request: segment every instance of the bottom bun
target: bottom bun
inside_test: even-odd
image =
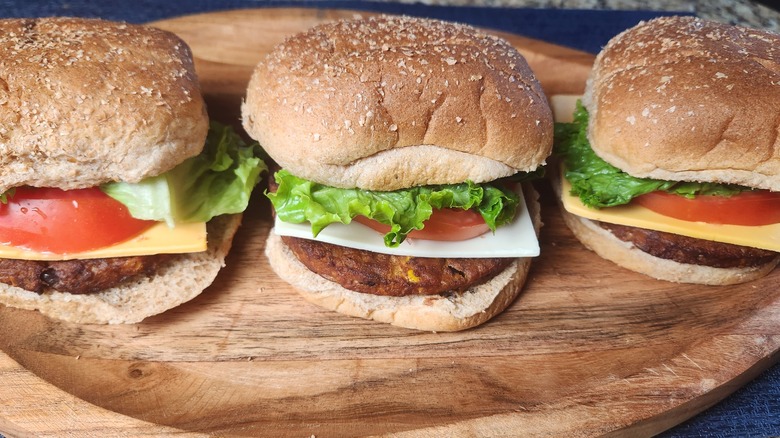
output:
[[[472,287],[465,291],[448,295],[418,295],[402,297],[382,296],[351,291],[314,273],[304,266],[272,229],[268,238],[265,252],[272,268],[279,277],[289,283],[309,302],[339,313],[417,330],[453,332],[466,329],[480,325],[506,309],[518,296],[526,280],[531,263],[531,258],[518,258],[504,270],[488,281]],[[538,195],[530,185],[524,185],[526,202],[538,236],[541,225],[538,200]]]
[[[777,265],[780,260],[780,255],[769,263],[755,267],[739,268],[718,268],[706,266],[682,263],[653,256],[639,249],[629,242],[621,241],[609,231],[599,226],[597,222],[570,213],[561,206],[560,210],[566,224],[577,238],[588,248],[603,258],[609,260],[622,267],[657,279],[680,283],[686,283],[712,285],[728,285],[748,282],[768,275]]]
[[[0,303],[9,307],[38,311],[47,316],[74,323],[112,324],[137,323],[145,318],[168,310],[194,298],[212,283],[222,266],[231,246],[233,237],[241,222],[241,214],[220,216],[211,220],[207,225],[208,234],[208,249],[203,252],[179,255],[159,268],[153,276],[140,278],[126,282],[102,292],[89,294],[76,294],[54,291],[49,291],[39,294],[5,284],[0,284]]]

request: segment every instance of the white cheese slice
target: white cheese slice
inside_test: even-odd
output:
[[[565,123],[571,123],[573,120],[573,114],[576,107],[576,102],[583,96],[579,95],[554,95],[550,97],[550,103],[553,113],[554,122]]]
[[[313,238],[310,223],[296,224],[285,223],[276,218],[273,231],[279,235],[311,239],[342,246],[380,253],[402,256],[448,258],[482,258],[501,257],[510,258],[539,256],[540,248],[532,222],[522,195],[517,210],[517,216],[512,223],[498,227],[495,233],[490,232],[465,241],[434,241],[408,238],[395,249],[384,246],[383,234],[354,221],[347,225],[337,223],[329,225]]]
[[[172,228],[161,222],[153,226],[140,235],[116,245],[89,251],[76,253],[60,254],[37,252],[0,244],[0,258],[27,260],[59,260],[104,258],[160,254],[188,253],[205,251],[207,246],[206,231],[206,224],[202,222],[182,224]]]

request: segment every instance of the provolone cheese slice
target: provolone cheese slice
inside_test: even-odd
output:
[[[385,247],[383,240],[383,235],[372,229],[354,221],[347,225],[337,223],[329,225],[318,234],[316,240],[337,245],[380,253],[403,256],[447,258],[534,257],[539,255],[540,249],[531,218],[521,194],[521,201],[517,209],[517,216],[512,223],[497,228],[495,233],[490,232],[464,241],[434,241],[408,238],[396,248]],[[274,226],[275,234],[309,239],[313,239],[310,223],[294,224],[282,222],[277,217]]]
[[[188,253],[205,251],[207,246],[206,231],[206,224],[202,222],[182,224],[172,228],[161,222],[153,226],[140,235],[119,244],[112,246],[84,252],[63,254],[44,253],[26,250],[5,245],[0,245],[0,258],[28,260],[54,260],[87,259],[132,256],[159,254]]]
[[[550,97],[550,103],[553,113],[554,121],[560,123],[571,123],[573,120],[573,115],[577,101],[583,96],[579,95],[554,95]]]

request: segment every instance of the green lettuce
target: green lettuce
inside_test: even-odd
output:
[[[9,199],[13,198],[13,197],[15,193],[15,188],[12,188],[0,194],[0,203],[4,204],[8,204]]]
[[[473,209],[479,212],[492,230],[513,220],[519,201],[519,195],[501,185],[479,184],[468,181],[460,184],[425,186],[386,192],[336,188],[312,182],[295,176],[283,169],[274,174],[278,187],[275,193],[267,193],[280,220],[290,223],[310,222],[314,237],[328,225],[334,223],[349,224],[354,217],[360,215],[390,226],[391,230],[384,236],[384,244],[389,247],[397,247],[406,237],[409,232],[423,228],[423,222],[431,216],[433,209],[448,208]]]
[[[243,212],[247,207],[251,193],[261,174],[267,168],[260,155],[262,151],[256,143],[247,145],[231,127],[212,121],[202,154],[187,159],[174,168],[161,175],[145,179],[138,183],[112,182],[100,187],[105,193],[127,206],[132,216],[139,219],[164,221],[170,226],[187,222],[206,222],[215,216]]]
[[[750,189],[742,186],[712,183],[668,181],[634,177],[611,165],[596,155],[587,139],[588,112],[578,100],[572,123],[555,123],[555,155],[562,157],[566,169],[564,175],[571,184],[571,194],[579,197],[584,204],[593,208],[610,207],[629,203],[633,198],[654,191],[663,191],[691,198],[697,195],[708,195],[731,196]]]

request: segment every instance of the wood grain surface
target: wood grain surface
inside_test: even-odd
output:
[[[135,325],[109,326],[67,324],[27,311],[0,308],[0,431],[13,436],[245,436],[333,437],[387,435],[406,437],[471,436],[542,436],[651,435],[678,423],[718,401],[776,361],[780,335],[780,296],[777,273],[747,285],[723,287],[680,285],[658,281],[623,270],[582,248],[562,223],[546,185],[542,183],[543,205],[542,255],[535,260],[524,293],[507,311],[479,328],[457,333],[417,332],[335,314],[306,303],[272,273],[262,254],[270,223],[268,202],[257,192],[225,267],[213,286],[191,302]],[[354,12],[287,9],[264,9],[196,15],[155,23],[182,36],[192,46],[212,118],[237,124],[238,109],[252,66],[274,45],[286,36],[328,19],[353,16]],[[507,35],[528,59],[548,94],[581,92],[593,56],[541,42]]]

